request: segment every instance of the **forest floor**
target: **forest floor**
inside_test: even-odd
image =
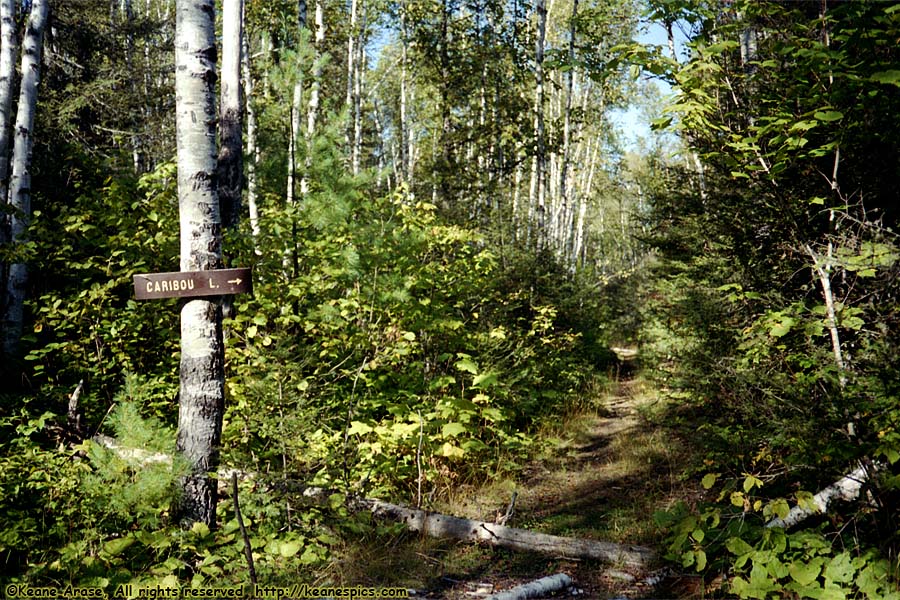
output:
[[[660,532],[653,520],[654,511],[667,508],[680,499],[689,500],[698,494],[696,487],[682,477],[688,451],[673,428],[664,425],[665,402],[656,388],[638,376],[617,380],[588,403],[545,428],[540,435],[543,451],[513,475],[486,485],[464,488],[435,510],[457,516],[493,522],[506,512],[512,493],[516,492],[515,512],[506,525],[556,535],[649,546],[662,555],[664,549]],[[593,561],[543,556],[469,544],[419,538],[400,542],[392,548],[374,548],[370,556],[358,556],[359,564],[367,564],[367,576],[420,590],[420,597],[454,600],[473,600],[557,573],[568,573],[580,598],[648,598],[689,597],[701,581],[682,576],[656,588],[641,583],[655,567],[642,574]],[[574,595],[571,589],[563,597]]]

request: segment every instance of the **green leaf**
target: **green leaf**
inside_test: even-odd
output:
[[[870,76],[870,80],[878,83],[895,85],[900,86],[900,70],[892,70],[894,69],[873,74]]]
[[[817,562],[813,563],[807,563],[798,560],[790,564],[789,569],[789,573],[792,579],[803,586],[808,586],[816,580],[821,570],[821,566]]]
[[[773,514],[779,518],[783,519],[787,517],[790,511],[788,502],[782,498],[778,498],[771,503],[767,508],[769,513]]]
[[[207,537],[210,533],[210,528],[204,523],[200,522],[196,522],[191,526],[191,531],[196,535],[201,538]]]
[[[830,110],[828,111],[818,111],[814,113],[814,117],[818,120],[828,122],[838,121],[844,117],[843,112]]]
[[[473,378],[473,386],[476,387],[487,388],[497,384],[498,380],[498,375],[495,371],[477,375]]]
[[[465,433],[467,431],[466,427],[462,424],[457,422],[446,423],[442,428],[442,434],[444,438],[450,437],[454,437],[461,434]]]
[[[463,449],[448,442],[445,442],[441,449],[441,455],[448,458],[461,457],[465,456],[465,451]]]
[[[761,488],[763,484],[761,480],[752,475],[747,474],[743,483],[743,488],[746,493],[753,489],[753,487],[757,487]]]
[[[715,485],[718,475],[717,473],[707,473],[703,478],[701,482],[702,487],[707,490],[711,489]]]
[[[826,583],[830,581],[833,582],[847,583],[852,581],[856,569],[851,565],[851,557],[846,551],[832,558],[832,560],[826,565],[824,573]]]
[[[301,544],[296,541],[285,541],[280,544],[278,551],[281,556],[287,558],[291,557],[297,554],[301,548]]]
[[[478,370],[477,365],[470,357],[465,357],[455,363],[455,367],[459,370],[468,372],[472,374],[477,374]]]
[[[105,553],[111,556],[117,556],[124,552],[128,548],[136,542],[135,538],[131,536],[111,540],[105,543],[103,548]]]
[[[364,435],[373,431],[373,428],[367,424],[359,421],[353,421],[348,431],[348,435],[353,435],[355,434]]]
[[[729,552],[738,556],[744,555],[754,551],[753,549],[748,543],[741,539],[736,537],[732,537],[727,540],[725,545]]]
[[[788,317],[783,317],[782,320],[769,329],[769,335],[772,337],[782,337],[788,334],[795,323],[795,319]]]
[[[706,568],[707,562],[707,556],[703,550],[697,550],[696,553],[696,563],[695,567],[698,572],[702,571]]]
[[[311,546],[306,548],[306,549],[300,558],[300,563],[308,565],[314,564],[320,562],[322,557],[320,555],[315,549],[315,548]]]

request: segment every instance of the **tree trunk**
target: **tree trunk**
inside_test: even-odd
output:
[[[482,543],[514,550],[577,558],[584,558],[619,564],[631,567],[645,567],[653,558],[653,552],[648,548],[587,539],[557,536],[489,523],[404,507],[379,500],[365,498],[351,502],[351,510],[369,510],[374,516],[404,522],[411,531],[422,532],[432,537],[449,538]]]
[[[852,501],[858,498],[863,485],[869,480],[871,474],[878,470],[878,464],[869,466],[862,464],[855,469],[834,483],[815,494],[809,504],[802,507],[798,505],[790,509],[789,513],[783,518],[775,518],[766,523],[767,528],[790,528],[811,516],[818,513],[825,514],[832,500],[839,499],[846,501]]]
[[[16,79],[15,62],[17,46],[15,15],[15,0],[0,0],[0,38],[2,38],[2,47],[0,47],[0,202],[7,202],[8,182],[9,147],[11,127],[11,109]],[[5,235],[5,231],[0,229],[0,235]],[[7,241],[0,237],[0,243]]]
[[[305,166],[300,185],[300,194],[305,197],[309,190],[309,173],[312,166],[313,142],[316,130],[320,100],[322,69],[321,55],[325,38],[324,11],[322,0],[316,0],[315,7],[315,60],[313,68],[310,95],[307,112],[307,127],[305,135],[306,147]]]
[[[536,232],[535,238],[538,249],[543,246],[545,234],[545,190],[546,152],[544,118],[544,79],[543,66],[547,11],[543,0],[535,0],[535,11],[537,19],[537,33],[535,41],[535,93],[534,108],[535,150],[532,166],[532,177],[530,189],[530,210],[534,213]]]
[[[355,175],[360,173],[362,160],[362,104],[365,67],[366,63],[365,32],[367,26],[365,5],[361,3],[361,21],[356,46],[357,55],[354,62],[353,117],[353,171]]]
[[[347,85],[346,102],[349,118],[347,133],[347,139],[349,150],[351,170],[354,175],[358,174],[359,166],[359,159],[357,153],[356,138],[355,134],[356,128],[356,96],[357,84],[356,79],[358,75],[357,64],[356,38],[358,26],[359,0],[351,0],[350,27],[348,36],[347,65]]]
[[[9,194],[9,204],[12,211],[10,218],[10,242],[15,245],[24,242],[31,214],[30,179],[30,168],[33,139],[32,135],[37,101],[37,87],[39,83],[43,37],[49,10],[48,0],[33,0],[29,18],[23,41],[21,68],[21,82],[15,127],[15,136]],[[4,318],[3,349],[8,357],[18,354],[24,323],[24,304],[28,274],[25,263],[13,263],[9,269],[6,291],[7,299]]]
[[[440,113],[441,117],[440,138],[440,167],[437,174],[439,185],[439,200],[441,207],[445,210],[449,208],[450,195],[449,182],[451,175],[453,156],[451,150],[450,136],[452,128],[450,98],[450,73],[449,32],[451,12],[450,0],[442,0],[439,49],[440,73]]]
[[[574,67],[575,51],[576,21],[578,13],[578,0],[573,0],[572,12],[570,22],[568,51],[569,71],[567,71],[565,101],[563,113],[563,145],[559,176],[560,214],[560,232],[559,249],[561,257],[566,254],[572,237],[569,214],[571,212],[568,182],[572,132],[571,118],[575,70]]]
[[[176,132],[181,249],[181,271],[220,269],[222,255],[221,224],[216,181],[216,116],[214,96],[216,63],[214,0],[178,0],[176,6]],[[195,299],[185,303],[181,311],[180,407],[176,448],[190,461],[191,473],[182,480],[183,490],[178,512],[182,523],[202,522],[214,528],[217,495],[216,482],[207,475],[216,469],[224,408],[224,378],[221,309],[215,301]]]
[[[410,174],[408,155],[409,113],[407,94],[408,82],[408,39],[407,14],[406,0],[400,3],[399,9],[400,13],[400,21],[401,65],[399,106],[400,114],[400,166],[399,173],[401,182],[408,182]]]
[[[0,246],[5,246],[9,241],[9,216],[6,210],[8,201],[9,155],[10,134],[12,130],[11,123],[11,108],[16,80],[15,62],[17,46],[15,18],[15,2],[11,0],[0,0]],[[7,283],[7,264],[0,261],[0,316],[4,315],[7,298],[5,290]]]
[[[218,157],[218,168],[219,202],[221,210],[222,227],[226,229],[233,228],[238,224],[242,207],[241,196],[243,167],[242,144],[242,112],[240,98],[240,61],[241,49],[243,0],[223,0],[223,14],[220,115],[219,126],[221,144]]]
[[[530,598],[541,598],[571,586],[573,582],[571,578],[565,574],[562,573],[551,576],[547,576],[529,583],[520,585],[508,590],[488,596],[485,600],[526,600]]]
[[[257,180],[256,173],[260,158],[257,140],[257,125],[255,108],[253,104],[254,86],[250,69],[249,52],[249,44],[247,32],[243,30],[242,37],[241,63],[245,105],[247,116],[247,144],[246,153],[249,159],[247,166],[247,200],[251,231],[254,238],[254,246],[258,254],[257,241],[260,235],[257,199]]]

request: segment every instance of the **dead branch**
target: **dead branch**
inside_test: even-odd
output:
[[[485,600],[525,600],[531,598],[538,598],[546,595],[566,588],[572,586],[572,579],[566,574],[561,573],[554,575],[545,577],[526,584],[519,585],[509,590],[488,596]]]

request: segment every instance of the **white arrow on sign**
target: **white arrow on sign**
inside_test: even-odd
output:
[[[239,278],[231,280],[227,280],[227,283],[235,285],[241,285],[239,284],[243,281]]]

